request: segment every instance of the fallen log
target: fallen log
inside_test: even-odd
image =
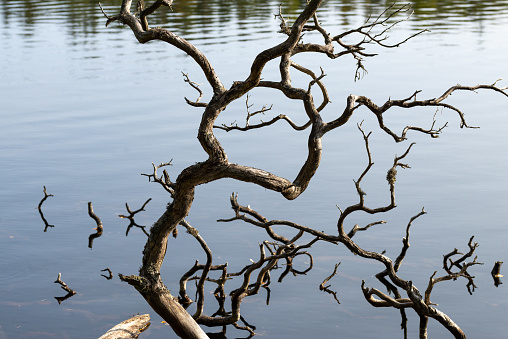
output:
[[[109,330],[103,335],[98,339],[137,339],[142,331],[144,331],[150,324],[150,317],[148,313],[143,315],[137,315],[130,318],[118,324]]]

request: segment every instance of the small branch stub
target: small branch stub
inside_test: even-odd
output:
[[[48,228],[53,227],[54,227],[54,225],[50,225],[45,218],[42,211],[42,205],[47,198],[53,196],[53,194],[48,194],[44,185],[43,187],[44,197],[43,197],[38,206],[38,210],[41,217],[45,225],[44,233],[45,232],[46,232]]]
[[[111,280],[113,277],[112,271],[108,268],[101,270],[101,272],[105,272],[107,271],[109,275],[107,276],[103,274],[100,275],[104,277],[108,280]]]
[[[103,227],[102,222],[98,216],[93,212],[93,209],[92,202],[88,202],[88,213],[91,218],[95,220],[97,227],[95,228],[96,232],[97,233],[94,233],[90,234],[89,238],[88,247],[92,249],[93,241],[94,239],[99,237],[102,236],[103,232]]]
[[[494,266],[491,272],[492,277],[494,280],[494,285],[497,287],[502,284],[501,280],[499,279],[504,276],[501,274],[500,273],[501,266],[503,263],[502,261],[498,261],[496,262],[495,262]]]
[[[325,285],[327,282],[337,274],[337,270],[340,264],[340,263],[336,264],[335,265],[334,270],[331,275],[324,279],[322,283],[319,285],[319,289],[332,295],[339,305],[341,303],[337,297],[337,292],[333,291],[329,289],[330,285],[326,286]]]
[[[55,297],[59,304],[61,304],[61,302],[71,297],[77,293],[69,287],[66,283],[61,280],[61,273],[59,273],[56,281],[53,282],[61,285],[61,288],[67,292],[68,292],[67,295],[66,295],[62,297]]]

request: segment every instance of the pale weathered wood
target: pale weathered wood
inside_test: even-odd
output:
[[[109,330],[103,335],[98,339],[135,339],[139,337],[140,333],[150,325],[150,317],[148,313],[143,315],[137,315],[130,318],[118,324]]]

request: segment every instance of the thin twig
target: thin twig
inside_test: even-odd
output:
[[[45,225],[44,233],[45,232],[46,232],[49,227],[54,227],[54,225],[50,225],[45,218],[42,211],[42,205],[45,200],[49,197],[53,197],[55,195],[51,194],[48,194],[44,185],[43,187],[44,197],[43,197],[38,206],[38,210],[41,217]]]
[[[330,285],[326,286],[325,285],[327,282],[337,274],[337,270],[340,264],[340,261],[337,265],[336,263],[333,271],[331,275],[324,279],[322,283],[319,285],[319,289],[332,295],[339,305],[341,303],[337,297],[337,292],[333,291],[329,289]]]

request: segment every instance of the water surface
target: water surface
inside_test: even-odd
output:
[[[150,196],[152,200],[135,221],[148,226],[161,214],[170,197],[139,173],[150,173],[152,164],[173,160],[172,177],[188,165],[206,158],[195,137],[201,110],[187,106],[182,97],[193,98],[196,93],[184,84],[181,72],[188,73],[192,80],[203,84],[204,79],[190,58],[163,43],[138,44],[128,28],[115,24],[104,28],[105,19],[95,1],[5,1],[0,1],[1,73],[0,180],[0,338],[65,338],[98,337],[115,324],[136,313],[151,313],[153,323],[145,337],[166,338],[170,332],[134,289],[118,280],[116,273],[135,274],[139,266],[146,235],[135,229],[125,238],[126,221],[116,216],[125,213],[125,202],[137,210]],[[460,130],[457,116],[449,112],[437,112],[438,123],[450,122],[440,139],[411,134],[417,145],[407,160],[413,169],[398,172],[398,209],[381,218],[389,223],[356,236],[361,246],[397,256],[408,219],[424,207],[429,213],[413,226],[410,250],[400,273],[423,290],[431,274],[440,269],[442,256],[456,247],[465,252],[471,234],[480,243],[478,260],[486,264],[475,268],[478,290],[472,297],[467,294],[464,281],[442,283],[433,291],[433,300],[472,337],[502,337],[507,330],[508,294],[504,284],[494,288],[489,273],[495,260],[506,261],[508,166],[506,155],[508,119],[507,99],[492,93],[455,93],[449,101],[463,108],[475,130]],[[432,30],[396,49],[384,50],[371,46],[380,56],[364,61],[369,73],[360,81],[354,82],[354,60],[299,57],[295,60],[318,72],[322,65],[333,103],[322,114],[329,120],[342,111],[347,94],[364,94],[381,103],[388,98],[404,98],[421,88],[421,97],[435,97],[454,84],[473,85],[507,77],[508,1],[414,1],[415,15],[390,34],[392,42],[426,28]],[[270,219],[288,219],[332,233],[338,216],[337,204],[342,208],[357,201],[353,183],[367,164],[363,143],[355,124],[364,120],[364,129],[374,131],[371,142],[375,165],[364,184],[370,206],[385,203],[388,196],[385,174],[396,154],[401,154],[409,144],[396,144],[377,129],[374,118],[364,110],[355,115],[349,125],[325,137],[323,163],[307,192],[295,202],[284,201],[279,195],[247,184],[225,181],[200,187],[189,220],[201,232],[214,252],[214,263],[230,262],[231,269],[238,269],[257,256],[257,242],[264,240],[264,233],[240,223],[215,223],[217,219],[231,217],[229,194],[238,191],[241,203],[249,204]],[[373,309],[361,296],[360,281],[381,288],[373,276],[382,269],[379,265],[354,257],[344,249],[324,244],[313,249],[316,263],[311,275],[287,278],[283,284],[273,284],[269,307],[263,294],[243,303],[244,316],[266,338],[305,338],[319,334],[319,338],[402,338],[397,310]],[[204,50],[226,86],[245,77],[255,54],[283,40],[273,15],[279,11],[277,1],[175,1],[172,12],[162,11],[151,24],[169,27]],[[216,132],[232,161],[263,168],[292,179],[305,157],[306,137],[281,124],[265,130],[246,134]],[[369,15],[378,16],[391,1],[326,1],[319,15],[327,30],[336,33],[362,23]],[[176,291],[178,278],[196,261],[205,259],[198,246],[182,231],[177,241],[171,240],[163,276],[169,288]],[[265,90],[251,92],[255,107],[273,103],[273,114],[291,114],[300,123],[299,106]],[[386,119],[400,130],[406,123],[430,126],[434,110],[395,111]],[[89,200],[105,225],[105,232],[90,251],[86,242],[95,225],[86,213]],[[330,281],[342,304],[337,305],[330,296],[319,291],[317,285],[341,262],[339,275]],[[243,122],[246,107],[242,101],[225,110],[221,123]],[[59,305],[53,297],[66,294],[53,282],[61,271],[63,280],[79,293]],[[43,212],[52,227],[46,231],[36,208],[43,195],[43,185],[53,196],[44,201]],[[288,1],[281,9],[291,19],[306,1]],[[430,338],[449,338],[448,333],[431,321]],[[103,1],[106,12],[113,14],[121,1]],[[351,225],[372,222],[372,217],[358,215]],[[108,266],[116,276],[109,281],[99,275]],[[417,329],[417,320],[412,315],[409,326],[413,338]],[[246,335],[230,330],[231,337]],[[267,71],[265,79],[276,78]]]

